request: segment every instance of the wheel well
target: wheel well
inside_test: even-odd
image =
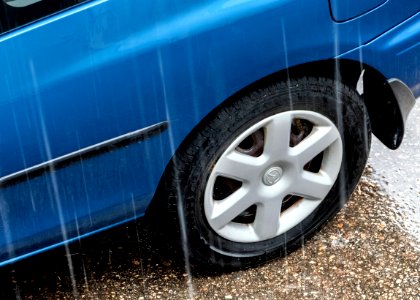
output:
[[[323,60],[321,61],[313,62],[300,65],[274,73],[255,82],[246,87],[228,99],[227,101],[237,99],[258,89],[280,81],[286,81],[291,78],[312,77],[321,77],[337,79],[347,85],[356,89],[363,71],[362,84],[362,94],[369,116],[371,124],[372,132],[384,145],[391,149],[396,149],[401,144],[404,132],[404,121],[396,98],[385,77],[375,69],[365,64],[351,60]]]

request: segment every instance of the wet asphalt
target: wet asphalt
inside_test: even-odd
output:
[[[325,227],[300,249],[287,256],[255,268],[233,272],[213,274],[205,270],[196,270],[192,276],[188,275],[182,262],[182,255],[174,249],[154,244],[143,220],[114,229],[83,240],[70,246],[70,258],[62,248],[21,261],[14,265],[0,269],[0,299],[310,299],[420,299],[420,101],[408,120],[406,137],[402,146],[396,151],[389,151],[374,139],[369,163],[359,184],[345,208]],[[69,257],[72,262],[72,271],[68,266]],[[75,274],[72,281],[70,273]]]

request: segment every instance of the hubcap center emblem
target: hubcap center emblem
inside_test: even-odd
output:
[[[268,169],[265,173],[263,177],[263,183],[268,186],[271,186],[278,182],[281,178],[283,174],[283,172],[282,168],[276,166]]]

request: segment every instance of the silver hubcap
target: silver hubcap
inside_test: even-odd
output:
[[[314,211],[327,195],[334,183],[340,170],[343,152],[341,137],[336,127],[329,119],[318,113],[310,111],[290,111],[277,114],[262,120],[238,136],[235,140],[224,152],[218,160],[211,173],[205,189],[204,202],[205,215],[209,224],[216,233],[229,240],[237,242],[256,242],[266,240],[277,236],[289,230],[301,222]],[[291,146],[292,125],[295,120],[303,120],[311,126],[306,135]],[[243,144],[255,140],[256,132],[261,133],[263,141],[261,150],[255,150],[252,145],[247,147],[253,151],[245,151],[241,148]],[[226,184],[231,192],[216,196],[221,180]],[[319,161],[317,167],[307,167],[315,161]],[[244,216],[252,215],[244,221]],[[286,203],[293,199],[293,204]],[[253,156],[248,153],[258,153]]]

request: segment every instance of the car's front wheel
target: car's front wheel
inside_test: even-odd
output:
[[[181,219],[192,258],[201,263],[225,267],[250,266],[294,250],[337,213],[348,198],[360,177],[366,162],[370,145],[370,127],[364,104],[359,95],[352,89],[331,79],[317,78],[303,78],[266,87],[223,105],[193,133],[188,142],[177,152],[169,171],[171,180],[167,185],[170,199],[176,199],[178,207],[177,211]]]

